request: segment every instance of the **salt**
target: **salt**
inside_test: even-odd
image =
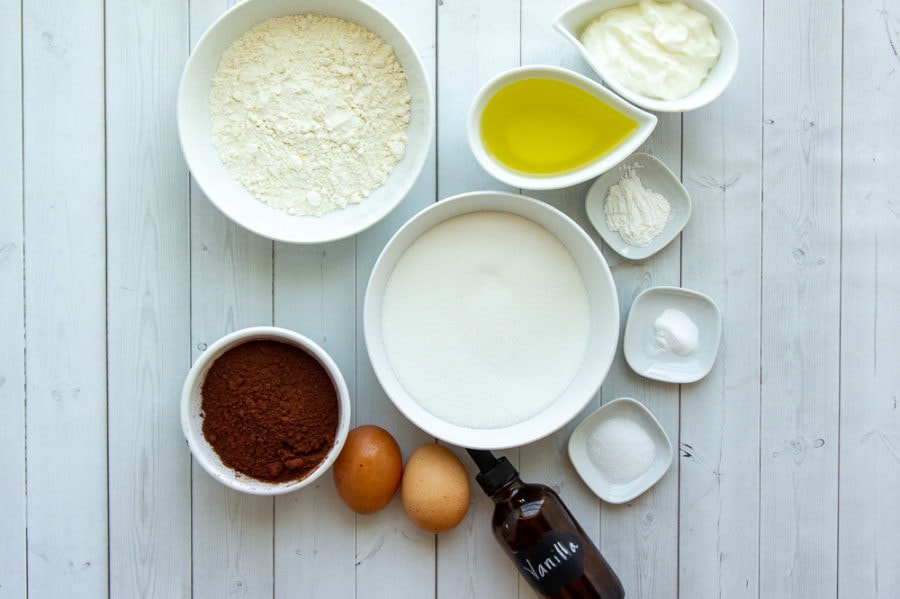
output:
[[[622,417],[613,417],[600,423],[587,439],[588,454],[591,461],[606,477],[613,484],[627,484],[638,478],[651,467],[655,457],[655,443],[648,433],[635,421]]]
[[[458,216],[433,227],[410,245],[396,265],[386,285],[382,309],[382,333],[386,353],[395,375],[412,399],[425,410],[449,423],[472,428],[498,428],[521,422],[543,411],[565,391],[585,361],[590,327],[590,312],[586,287],[574,259],[564,245],[549,231],[529,219],[505,212],[483,211]]]

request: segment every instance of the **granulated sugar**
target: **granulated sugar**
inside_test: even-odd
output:
[[[591,323],[586,287],[574,259],[562,243],[546,229],[525,218],[504,212],[483,211],[459,216],[440,224],[419,237],[399,260],[387,284],[383,300],[382,325],[384,345],[395,374],[410,396],[424,408],[445,421],[472,428],[502,427],[528,419],[549,406],[568,387],[585,358]]]

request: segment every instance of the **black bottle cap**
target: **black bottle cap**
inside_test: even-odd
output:
[[[478,467],[480,472],[476,476],[476,480],[488,496],[492,495],[518,477],[518,472],[505,457],[496,458],[490,451],[467,449],[469,454]]]

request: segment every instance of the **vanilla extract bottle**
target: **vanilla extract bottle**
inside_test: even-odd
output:
[[[626,595],[616,574],[555,492],[545,485],[524,483],[510,462],[504,457],[497,458],[489,451],[467,450],[481,472],[475,477],[478,483],[495,504],[492,522],[494,536],[529,584],[544,597],[566,599],[619,599]]]

